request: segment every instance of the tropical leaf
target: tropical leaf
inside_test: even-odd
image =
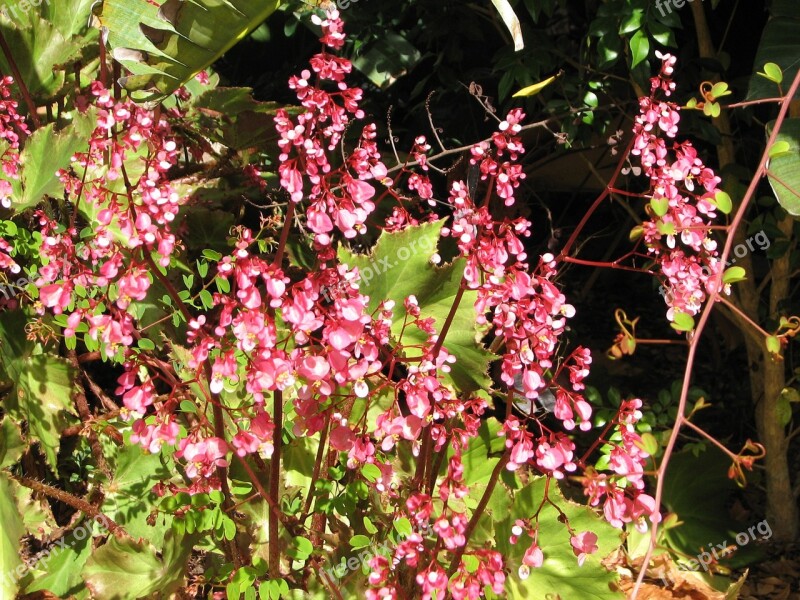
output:
[[[506,588],[509,598],[528,598],[534,600],[545,600],[549,598],[579,598],[583,600],[600,600],[623,599],[621,592],[612,591],[612,585],[618,576],[602,567],[601,560],[619,546],[620,532],[607,523],[590,508],[572,502],[564,498],[558,486],[544,477],[538,477],[514,495],[513,505],[509,510],[505,519],[497,525],[497,550],[503,555],[511,573],[506,582]],[[524,578],[518,573],[524,553],[533,541],[524,535],[513,545],[508,542],[517,517],[538,514],[538,540],[544,552],[544,564],[538,568],[531,568],[528,576]],[[583,565],[579,566],[570,542],[570,534],[564,524],[562,515],[569,519],[569,524],[575,532],[591,531],[597,535],[598,551],[587,557]],[[542,502],[546,492],[550,502]],[[558,506],[557,510],[551,502]]]
[[[186,564],[192,546],[187,539],[178,538],[170,533],[165,542],[160,559],[154,546],[146,541],[137,542],[131,539],[121,540],[113,536],[89,558],[83,570],[83,577],[96,600],[125,600],[147,597],[157,594],[163,598],[168,597],[178,589],[184,580]]]
[[[409,358],[420,357],[418,348],[427,344],[427,334],[415,327],[408,326],[404,303],[407,296],[415,295],[424,315],[435,319],[435,327],[440,330],[446,320],[458,292],[466,262],[462,258],[442,267],[433,266],[430,261],[436,247],[444,219],[396,232],[381,234],[370,255],[353,254],[343,247],[339,251],[339,260],[352,268],[357,267],[361,275],[360,292],[370,297],[369,312],[374,311],[385,298],[395,301],[392,332],[405,348],[404,353]],[[473,391],[490,387],[491,381],[487,374],[489,364],[494,357],[479,341],[483,332],[477,328],[474,305],[477,293],[469,290],[464,293],[444,341],[444,347],[458,358],[447,378],[461,391]]]
[[[768,178],[777,199],[781,206],[790,214],[796,218],[800,217],[800,118],[795,118],[784,121],[778,134],[768,165]],[[775,122],[767,124],[767,135],[770,135]],[[773,151],[776,147],[784,150],[780,152]]]
[[[798,13],[796,0],[774,0],[771,4],[770,9],[771,17],[763,31],[758,50],[755,59],[747,97],[747,101],[756,99],[773,98],[778,96],[779,86],[774,82],[756,73],[763,71],[766,64],[771,63],[776,64],[783,71],[783,82],[787,85],[794,79],[800,66],[800,13]]]
[[[61,432],[75,420],[72,416],[72,397],[74,390],[74,372],[64,359],[44,352],[40,345],[28,340],[25,331],[26,316],[19,312],[7,312],[0,315],[0,367],[14,384],[14,389],[8,397],[4,407],[13,418],[27,421],[30,433],[39,442],[47,463],[55,471],[57,467],[57,456],[60,445]]]
[[[108,40],[113,55],[133,75],[122,78],[122,84],[128,89],[135,100],[157,104],[200,71],[209,66],[240,40],[249,34],[277,9],[281,0],[170,0],[151,2],[140,0],[103,0],[97,11],[100,22],[108,31]]]
[[[12,483],[5,473],[0,472],[0,521],[2,525],[0,529],[0,567],[2,574],[0,581],[0,591],[2,598],[15,598],[18,587],[15,569],[23,563],[20,557],[20,539],[24,532],[23,521],[15,505]]]

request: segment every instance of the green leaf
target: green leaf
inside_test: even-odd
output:
[[[392,329],[396,340],[402,335],[405,356],[414,358],[421,354],[411,346],[422,347],[427,341],[427,334],[406,323],[405,299],[411,295],[416,295],[423,317],[435,318],[435,327],[440,331],[457,296],[465,265],[464,258],[442,267],[433,266],[429,261],[435,251],[444,220],[408,228],[400,232],[382,233],[370,255],[356,255],[341,246],[338,253],[340,261],[352,268],[358,268],[362,278],[359,286],[361,293],[370,297],[369,312],[374,311],[383,300],[390,299],[395,302]],[[489,364],[494,357],[478,340],[482,338],[486,328],[477,328],[474,306],[477,292],[468,290],[464,293],[444,342],[444,347],[458,359],[444,379],[463,392],[489,388],[492,382],[487,373]]]
[[[113,54],[133,75],[123,78],[123,83],[136,100],[158,103],[200,71],[209,66],[240,40],[246,37],[277,9],[281,0],[194,0],[190,2],[167,0],[159,7],[140,0],[104,0],[97,11],[101,25],[108,29],[108,41]]]
[[[737,532],[745,531],[752,522],[738,522],[731,518],[728,508],[732,492],[738,489],[736,484],[726,476],[731,460],[716,448],[710,446],[695,456],[689,451],[676,452],[672,457],[666,473],[663,499],[664,513],[675,512],[681,524],[664,531],[664,538],[668,546],[690,557],[696,556],[711,543],[733,542]],[[733,569],[746,564],[762,552],[755,543],[739,547],[733,555],[722,562]]]
[[[85,582],[96,600],[126,600],[132,598],[139,598],[156,594],[166,597],[178,590],[184,582],[186,565],[192,546],[191,541],[187,538],[178,538],[170,533],[167,537],[161,558],[158,557],[156,548],[147,541],[138,542],[128,538],[121,540],[112,536],[106,544],[93,552],[82,572]]]
[[[731,94],[728,88],[728,84],[725,82],[718,82],[713,85],[711,90],[710,95],[715,99]]]
[[[23,441],[19,429],[12,419],[8,417],[4,417],[0,426],[0,468],[6,468],[18,462],[26,448],[26,444]]]
[[[791,422],[792,416],[792,407],[790,401],[785,395],[781,394],[777,399],[776,410],[776,415],[780,426],[785,427]]]
[[[16,2],[10,7],[18,18],[12,20],[12,26],[5,25],[6,19],[0,18],[3,24],[3,34],[9,46],[14,49],[13,57],[22,79],[37,103],[42,104],[48,101],[52,102],[62,90],[66,81],[65,72],[70,72],[69,65],[81,57],[82,46],[89,40],[78,38],[74,40],[66,39],[63,33],[47,18],[42,18],[37,10],[21,10],[23,2]],[[5,53],[0,53],[0,67],[3,73],[11,73]],[[88,7],[84,2],[83,24],[88,23],[89,17]],[[73,11],[73,16],[77,16],[77,11]]]
[[[793,80],[798,70],[800,63],[797,59],[800,54],[800,39],[797,34],[800,29],[800,15],[796,11],[797,6],[795,2],[790,2],[787,11],[779,10],[778,2],[773,2],[770,8],[772,15],[763,30],[760,42],[753,65],[764,65],[764,75],[760,75],[756,72],[751,76],[746,101],[778,97],[779,90],[773,78],[789,81]],[[775,66],[767,70],[768,62]],[[781,74],[778,78],[778,70]]]
[[[787,402],[794,403],[800,403],[800,392],[796,388],[788,387],[782,390],[781,395],[782,397],[786,398]]]
[[[403,538],[405,538],[411,535],[413,531],[412,525],[408,518],[404,517],[393,521],[393,527],[398,534]]]
[[[760,72],[757,74],[779,85],[783,80],[783,73],[780,67],[776,64],[772,62],[767,62],[763,68],[763,72]]]
[[[768,352],[775,355],[780,355],[782,347],[780,339],[776,336],[770,336],[767,337],[765,341]]]
[[[22,519],[17,509],[14,499],[14,493],[11,482],[5,473],[0,472],[0,522],[2,526],[0,530],[0,569],[2,573],[0,580],[0,589],[3,598],[15,598],[18,588],[15,569],[23,563],[20,557],[20,539],[25,532]]]
[[[592,531],[598,536],[598,551],[587,557],[583,566],[578,566],[570,541],[570,533],[561,521],[560,514],[549,502],[542,502],[545,493],[546,477],[538,477],[515,494],[513,504],[497,525],[496,548],[504,558],[510,574],[506,581],[506,590],[509,598],[556,598],[588,600],[599,600],[624,599],[624,594],[610,590],[618,575],[605,569],[600,561],[619,546],[621,532],[613,528],[588,507],[565,500],[557,484],[550,483],[548,497],[568,517],[570,526],[577,532]],[[533,515],[539,508],[539,541],[544,552],[544,563],[540,568],[532,569],[527,579],[521,579],[518,573],[524,553],[529,546],[530,538],[524,537],[516,544],[510,544],[509,538],[516,519],[521,515]]]
[[[669,202],[667,198],[652,198],[649,203],[654,212],[658,217],[662,217],[668,212],[669,208]]]
[[[380,479],[382,474],[380,468],[374,464],[370,463],[367,463],[362,466],[361,470],[361,474],[365,477],[366,480],[373,483]]]
[[[730,195],[720,189],[715,195],[713,202],[720,211],[724,214],[730,214],[733,206],[732,201]]]
[[[689,331],[693,330],[695,325],[692,317],[688,314],[675,310],[673,316],[673,323],[670,324],[675,330],[680,331]]]
[[[778,201],[783,208],[795,218],[800,217],[800,168],[800,118],[792,118],[784,121],[776,137],[776,141],[770,150],[770,160],[768,166],[769,182]],[[767,135],[770,135],[774,126],[774,121],[767,124]],[[775,147],[782,152],[772,155]]]
[[[746,280],[746,270],[741,267],[735,266],[731,267],[724,272],[722,279],[723,283],[734,283],[740,281]]]
[[[354,535],[350,540],[350,546],[354,549],[360,549],[369,546],[371,542],[367,536],[363,535]]]
[[[784,140],[780,140],[775,142],[769,149],[769,157],[774,158],[783,154],[785,154],[791,151],[791,146],[788,141]]]
[[[124,527],[126,531],[134,537],[142,537],[160,546],[172,521],[172,516],[160,516],[154,526],[148,525],[147,520],[152,508],[156,503],[157,497],[152,491],[153,486],[160,481],[170,479],[174,471],[174,467],[164,452],[150,454],[138,444],[133,444],[128,441],[120,450],[115,460],[111,461],[113,468],[113,478],[105,488],[106,491],[102,508],[103,513]]]
[[[56,170],[68,168],[71,163],[71,158],[75,153],[85,151],[88,147],[85,134],[89,118],[93,118],[93,113],[87,113],[87,116],[77,116],[73,124],[60,132],[55,132],[55,124],[52,123],[38,129],[28,138],[20,154],[22,195],[12,195],[12,207],[19,212],[36,205],[41,202],[44,196],[62,197],[64,188],[56,174]]]
[[[660,447],[658,442],[654,435],[646,432],[641,435],[641,444],[636,444],[651,456],[656,456],[658,453]]]
[[[378,532],[377,528],[369,518],[365,516],[363,520],[364,527],[367,532],[371,535],[373,535]]]
[[[468,447],[462,452],[462,462],[464,469],[464,481],[468,486],[477,485],[482,486],[487,483],[495,466],[500,461],[500,456],[505,448],[504,438],[498,434],[501,428],[500,424],[496,418],[490,417],[481,423],[477,437],[470,439]],[[442,472],[447,469],[447,461],[443,461]],[[448,452],[448,459],[453,456],[454,452],[451,448]]]
[[[310,540],[301,536],[294,537],[294,546],[287,549],[287,554],[293,558],[302,561],[307,559],[313,553],[313,546]]]
[[[622,35],[630,33],[639,30],[642,24],[642,19],[644,15],[644,10],[640,8],[635,8],[627,17],[623,19],[619,29],[619,34]]]
[[[55,544],[50,547],[51,554],[36,563],[37,571],[41,571],[42,575],[35,578],[24,590],[28,593],[46,590],[60,597],[68,597],[75,592],[76,587],[83,588],[83,582],[81,578],[81,572],[91,553],[92,548],[91,539],[92,521],[86,520],[73,532],[66,537],[64,547],[60,548]],[[86,536],[79,540],[75,535],[78,529],[82,529]]]
[[[649,53],[650,47],[649,41],[646,33],[642,30],[638,30],[631,38],[629,44],[631,52],[631,69],[635,68],[638,64],[646,60]]]
[[[43,352],[40,347],[27,339],[25,332],[26,316],[20,311],[10,311],[0,314],[0,366],[14,384],[14,388],[7,401],[7,412],[17,420],[26,420],[32,435],[39,443],[49,466],[56,470],[61,433],[67,426],[76,421],[73,417],[72,398],[74,391],[74,372],[64,359]]]

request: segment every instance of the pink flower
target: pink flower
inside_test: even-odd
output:
[[[596,535],[590,531],[586,531],[570,538],[570,542],[573,548],[573,552],[578,558],[578,562],[579,566],[582,566],[586,558],[586,556],[592,554],[598,550],[596,543],[598,539]]]

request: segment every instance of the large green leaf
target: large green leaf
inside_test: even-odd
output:
[[[734,482],[726,476],[731,460],[716,448],[710,447],[697,456],[685,451],[677,453],[671,458],[664,487],[663,504],[669,511],[677,515],[682,524],[664,531],[665,544],[689,557],[695,556],[712,544],[735,543],[735,535],[752,523],[738,523],[732,518],[728,509],[731,494],[738,489]],[[747,564],[761,555],[761,550],[753,543],[738,549],[730,558],[723,561],[728,566],[736,568]]]
[[[782,149],[781,153],[775,153],[770,160],[768,167],[770,184],[780,204],[787,212],[795,217],[800,217],[800,118],[794,118],[785,120],[777,136],[776,143],[773,147]],[[769,136],[775,122],[770,122],[767,127],[767,133]],[[800,19],[797,26],[800,27]],[[800,44],[797,49],[800,51]]]
[[[77,115],[70,126],[61,131],[56,131],[54,123],[49,124],[35,131],[27,140],[20,154],[21,165],[21,182],[14,182],[16,190],[12,198],[12,206],[17,211],[22,211],[41,202],[44,196],[63,197],[64,186],[56,175],[56,171],[70,167],[72,156],[77,152],[85,152],[88,148],[88,137],[94,127],[95,111],[89,111],[84,115]]]
[[[92,551],[92,535],[84,528],[91,527],[90,521],[84,521],[76,530],[68,535],[61,548],[54,544],[50,549],[51,553],[43,562],[37,563],[36,578],[24,588],[27,593],[46,590],[60,597],[69,597],[85,587],[80,574]],[[74,535],[77,531],[82,531],[78,536]]]
[[[151,2],[140,0],[103,0],[98,10],[99,21],[108,31],[108,40],[114,56],[134,75],[123,79],[123,84],[137,100],[158,103],[198,72],[212,64],[231,47],[261,24],[280,5],[280,0],[158,0]]]
[[[26,446],[21,437],[19,429],[12,419],[5,417],[0,424],[0,468],[5,468],[15,463],[21,458]]]
[[[405,348],[405,357],[420,357],[420,352],[412,346],[421,347],[427,341],[427,334],[406,324],[405,299],[412,294],[417,298],[423,317],[434,317],[436,330],[441,330],[457,295],[466,262],[461,258],[443,267],[432,266],[430,259],[435,251],[444,220],[408,228],[400,232],[382,233],[370,255],[354,254],[342,247],[338,254],[340,261],[352,268],[357,267],[362,277],[359,286],[361,293],[370,297],[369,311],[374,311],[383,300],[390,299],[395,302],[392,332]],[[477,328],[474,305],[477,295],[476,291],[466,291],[463,295],[450,328],[445,336],[444,347],[457,358],[451,373],[445,377],[463,392],[489,388],[492,382],[487,374],[489,362],[495,357],[478,341],[484,332]]]
[[[14,389],[7,399],[6,410],[14,419],[27,421],[31,437],[39,442],[47,463],[55,470],[62,431],[75,420],[71,415],[75,373],[64,359],[44,352],[39,345],[28,340],[25,331],[26,316],[21,311],[0,313],[0,367],[14,384]]]
[[[160,517],[153,527],[146,522],[157,499],[152,490],[157,482],[171,478],[174,470],[169,468],[169,462],[164,453],[150,454],[139,445],[128,442],[120,450],[114,462],[114,474],[112,479],[105,487],[105,494],[102,512],[119,524],[133,537],[143,537],[158,545],[163,540],[173,517]]]
[[[96,600],[129,600],[146,597],[158,593],[159,597],[166,598],[180,587],[184,579],[186,564],[192,545],[189,540],[179,539],[170,533],[166,539],[161,558],[159,558],[155,547],[147,541],[137,542],[130,539],[120,540],[113,536],[89,558],[83,571],[83,577]]]
[[[544,564],[539,568],[532,568],[527,579],[520,579],[518,572],[523,555],[532,540],[524,534],[515,545],[508,543],[516,518],[529,518],[539,510],[545,493],[546,477],[538,477],[515,495],[513,505],[504,521],[497,526],[497,549],[503,556],[510,571],[506,584],[509,598],[527,598],[533,600],[543,600],[555,598],[590,600],[617,600],[624,597],[621,593],[611,591],[611,584],[615,582],[617,575],[606,570],[599,562],[619,546],[621,532],[610,525],[589,508],[566,500],[555,482],[549,484],[548,497],[569,520],[569,524],[576,532],[591,531],[597,535],[598,551],[587,557],[583,565],[579,567],[571,545],[569,532],[561,521],[560,514],[549,502],[544,503],[539,514],[539,542],[544,554]]]
[[[777,64],[783,70],[783,91],[794,78],[800,66],[800,13],[798,12],[796,0],[773,0],[770,7],[771,17],[763,31],[761,40],[754,63],[754,73],[751,78],[747,98],[749,100],[778,97],[778,87],[775,83],[755,73],[763,71],[764,65],[769,62]]]
[[[12,486],[10,481],[5,473],[0,472],[0,522],[2,526],[0,530],[0,570],[2,574],[0,578],[0,597],[5,598],[15,598],[18,587],[15,576],[12,575],[17,567],[22,564],[20,556],[20,539],[24,532],[22,519],[16,507]]]
[[[0,28],[13,51],[14,61],[29,91],[37,102],[51,101],[61,93],[67,78],[67,73],[71,73],[70,65],[79,60],[86,63],[96,51],[96,43],[90,43],[97,35],[97,29],[89,29],[89,21],[91,0],[64,0],[32,3],[15,0],[0,0]],[[0,54],[0,66],[5,74],[11,70],[4,55]]]

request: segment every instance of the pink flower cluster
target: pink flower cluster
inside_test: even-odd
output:
[[[650,180],[648,211],[652,218],[643,224],[643,235],[649,253],[658,263],[665,278],[665,298],[669,307],[667,317],[674,321],[676,311],[692,316],[698,313],[704,301],[716,291],[715,282],[723,266],[719,260],[716,241],[710,236],[710,221],[716,218],[719,177],[701,161],[695,148],[688,141],[667,143],[665,138],[675,140],[680,119],[679,107],[672,102],[656,99],[658,91],[668,98],[676,86],[671,79],[676,59],[673,55],[656,53],[663,60],[659,75],[651,79],[651,95],[640,99],[640,114],[636,119],[634,129],[635,138],[631,154],[639,156],[643,172]]]
[[[0,168],[2,168],[2,176],[0,176],[0,206],[8,209],[11,205],[12,186],[9,180],[19,179],[20,151],[20,135],[27,136],[30,132],[23,117],[17,113],[18,103],[12,99],[10,89],[14,82],[13,77],[5,76],[0,81],[0,139],[8,145],[0,157]]]
[[[607,470],[611,473],[601,473],[594,469],[587,468],[582,479],[585,493],[591,506],[598,506],[602,501],[605,518],[613,527],[622,528],[624,523],[633,523],[638,531],[643,532],[648,528],[645,517],[654,523],[660,522],[660,513],[653,497],[645,493],[644,470],[649,454],[642,449],[642,441],[634,426],[642,417],[641,409],[642,403],[639,399],[622,401],[616,421],[619,440],[610,445]]]
[[[11,207],[12,186],[11,180],[19,180],[20,153],[20,135],[26,136],[30,133],[24,118],[17,113],[18,103],[11,98],[11,87],[14,83],[13,77],[5,76],[0,81],[0,138],[7,146],[0,157],[0,206],[4,208]],[[20,268],[12,258],[12,245],[0,236],[0,270],[19,274]]]

